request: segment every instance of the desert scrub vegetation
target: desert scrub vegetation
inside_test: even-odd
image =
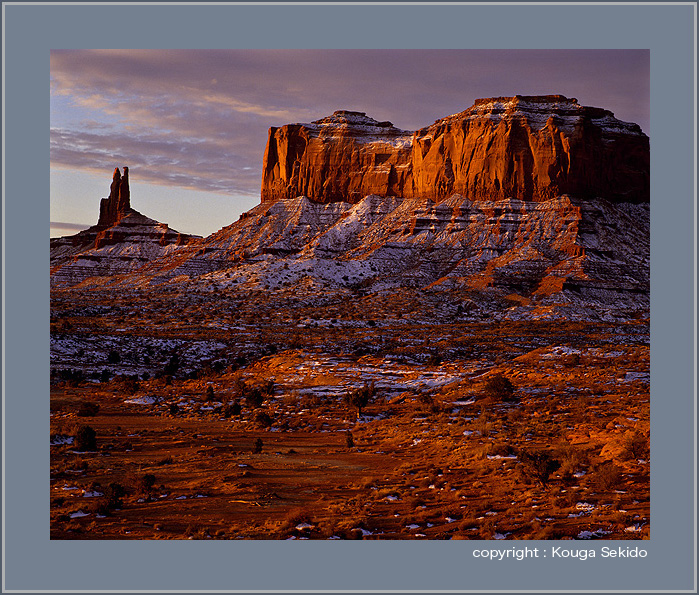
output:
[[[486,398],[496,402],[510,402],[515,400],[514,394],[515,392],[515,388],[512,382],[502,374],[498,373],[491,377],[484,383],[482,391]]]
[[[523,449],[518,452],[518,457],[524,477],[530,481],[536,482],[543,487],[547,486],[551,474],[560,468],[560,462],[549,453],[542,450],[525,450]]]
[[[623,472],[621,468],[612,461],[607,461],[596,466],[593,471],[592,480],[593,485],[602,492],[608,492],[619,488],[623,481]]]
[[[646,460],[650,457],[649,438],[639,431],[635,431],[625,438],[623,450],[621,454],[623,460]]]
[[[74,436],[74,441],[73,446],[76,451],[83,451],[81,452],[93,451],[97,449],[96,436],[95,430],[90,425],[81,425],[77,427]]]
[[[348,391],[345,395],[345,402],[348,407],[356,410],[357,420],[361,417],[362,409],[367,406],[376,393],[374,382],[370,383],[366,383],[360,388]]]
[[[410,323],[410,316],[426,317],[419,309],[405,315],[398,330],[379,311],[362,314],[363,302],[347,326],[339,304],[334,328],[320,324],[332,319],[316,309],[275,315],[291,328],[307,315],[320,321],[299,338],[304,351],[284,351],[261,359],[261,348],[272,341],[283,344],[288,339],[273,336],[250,308],[237,303],[230,314],[240,325],[259,324],[253,329],[197,331],[197,340],[207,337],[226,345],[214,358],[226,361],[220,372],[212,364],[204,379],[205,360],[191,362],[186,347],[179,347],[181,366],[171,386],[153,377],[171,358],[173,347],[151,353],[150,380],[143,379],[145,364],[120,345],[122,362],[111,369],[115,375],[139,371],[140,395],[160,398],[152,407],[133,403],[116,382],[68,387],[52,375],[51,430],[57,440],[51,446],[51,531],[54,538],[182,539],[189,523],[193,534],[206,527],[210,538],[284,539],[289,537],[391,539],[479,538],[482,522],[484,535],[529,540],[539,531],[549,538],[574,537],[594,523],[616,522],[610,539],[640,538],[641,532],[625,532],[626,527],[648,521],[647,384],[617,382],[618,371],[609,356],[568,368],[547,355],[565,332],[558,324],[517,333],[524,325],[446,325],[428,330]],[[123,513],[113,513],[110,518],[70,517],[81,505],[98,503],[98,497],[82,500],[80,494],[94,479],[104,486],[116,480],[129,488]],[[550,474],[545,490],[533,474],[523,482],[519,450],[548,452],[562,467]],[[608,456],[625,471],[623,492],[596,490],[595,465]],[[374,377],[383,393],[362,409],[359,424],[343,397],[348,386],[357,389]],[[483,368],[496,371],[516,386],[512,400],[482,398],[485,378],[472,379]],[[75,423],[90,423],[97,431],[98,452],[73,453],[74,445],[58,438],[74,436]],[[314,530],[280,529],[289,510],[298,507],[309,513]],[[246,391],[273,377],[278,398],[264,398],[257,408],[245,398]],[[163,486],[144,502],[138,480],[151,472]],[[519,358],[511,345],[530,336],[538,350],[529,360]],[[98,418],[75,417],[81,400],[101,404]],[[394,357],[384,360],[376,355],[384,337],[399,339],[386,346]],[[443,360],[439,368],[426,368],[424,358],[438,349]],[[274,433],[256,423],[257,414],[266,412],[274,419]],[[203,404],[208,384],[214,388],[215,408]],[[597,509],[580,517],[577,502],[588,502]],[[264,441],[264,453],[252,454],[257,437]],[[457,379],[441,388],[426,379]],[[79,456],[90,468],[77,474]],[[103,369],[108,347],[94,369]],[[215,510],[220,519],[212,520],[204,510]],[[367,314],[376,319],[376,327],[366,325]],[[242,353],[248,360],[231,368]],[[210,500],[195,499],[206,489]],[[589,342],[592,346],[609,339],[602,337]],[[69,528],[84,530],[79,538]],[[190,312],[192,324],[201,318]],[[427,348],[421,342],[433,334]],[[398,378],[395,388],[386,379]],[[193,365],[198,377],[190,378]]]
[[[573,476],[576,472],[582,472],[586,470],[590,463],[589,453],[581,447],[579,447],[566,443],[558,447],[556,454],[556,458],[560,461],[561,465],[559,471],[562,478],[567,481],[572,480]]]

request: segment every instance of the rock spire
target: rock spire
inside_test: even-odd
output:
[[[101,199],[98,226],[108,227],[118,223],[123,216],[131,212],[128,167],[123,168],[123,176],[118,167],[114,170],[109,197]]]

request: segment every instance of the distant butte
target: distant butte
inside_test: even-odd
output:
[[[201,238],[171,229],[168,225],[147,217],[130,207],[129,169],[125,166],[123,176],[119,169],[115,168],[108,198],[101,199],[98,223],[93,226],[74,235],[50,239],[52,283],[78,283],[90,276],[103,276],[128,272],[140,267],[146,262],[170,252],[174,248],[194,242]]]
[[[263,203],[303,196],[320,203],[343,202],[355,203],[368,195],[441,200],[458,193],[473,201],[511,199],[540,202],[565,194],[584,199],[605,198],[613,202],[649,202],[649,141],[638,125],[619,121],[608,109],[580,106],[576,99],[560,95],[530,96],[480,98],[467,110],[438,120],[432,125],[413,132],[400,130],[388,122],[378,122],[362,113],[343,110],[308,124],[292,124],[270,128],[264,158],[261,191]]]

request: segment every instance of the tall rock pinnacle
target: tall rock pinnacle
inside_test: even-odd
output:
[[[115,224],[125,215],[132,211],[130,204],[130,195],[128,173],[128,167],[123,167],[124,172],[122,177],[119,168],[115,168],[113,176],[113,180],[110,189],[110,194],[108,198],[103,198],[100,203],[100,213],[98,222],[98,226],[103,226],[108,227]]]

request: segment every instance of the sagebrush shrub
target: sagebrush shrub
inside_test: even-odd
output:
[[[92,451],[96,450],[96,431],[90,426],[86,425],[82,425],[78,427],[74,436],[74,448],[78,451]]]
[[[265,411],[259,411],[255,416],[255,420],[257,424],[261,426],[266,428],[271,426],[273,421],[270,415]]]
[[[241,404],[235,401],[226,405],[223,409],[222,414],[224,418],[229,418],[233,416],[237,416],[241,414]]]
[[[156,476],[153,474],[146,474],[140,478],[139,487],[141,493],[150,494],[155,484],[156,480]]]
[[[560,462],[552,457],[548,452],[532,450],[530,451],[522,450],[517,455],[523,471],[526,477],[539,483],[544,487],[548,484],[549,477],[552,473],[560,468]]]
[[[204,401],[207,402],[212,402],[216,399],[215,398],[213,387],[209,385],[206,390],[204,397]]]
[[[375,387],[373,382],[369,384],[365,383],[363,387],[352,390],[345,394],[345,402],[348,406],[357,410],[357,417],[360,417],[362,409],[368,404],[375,394]]]
[[[496,374],[485,382],[483,389],[485,396],[498,401],[510,401],[514,400],[514,394],[515,388],[512,382],[502,374]]]
[[[622,470],[614,463],[609,461],[600,465],[596,468],[592,479],[595,486],[602,491],[610,491],[618,488],[621,484],[623,479]]]
[[[640,432],[636,431],[634,433],[626,438],[624,444],[624,449],[622,455],[625,460],[636,459],[648,459],[649,455],[649,441],[647,437]]]

